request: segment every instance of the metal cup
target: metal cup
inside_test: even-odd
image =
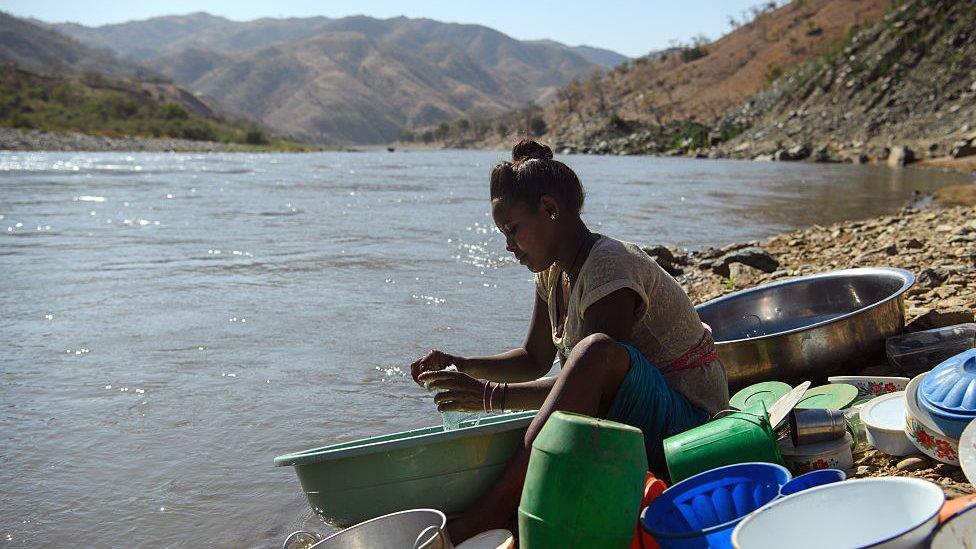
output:
[[[843,411],[828,409],[794,409],[789,416],[790,434],[794,447],[820,442],[835,440],[844,436],[847,429],[847,423]]]

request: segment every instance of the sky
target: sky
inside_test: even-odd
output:
[[[487,26],[521,40],[547,38],[573,46],[583,44],[606,48],[633,57],[669,47],[675,40],[687,42],[695,35],[702,34],[712,39],[717,38],[729,31],[729,15],[741,20],[750,6],[759,4],[761,0],[606,0],[601,2],[566,0],[524,0],[520,1],[500,0],[474,2],[461,0],[361,0],[357,1],[267,0],[178,0],[156,1],[80,0],[0,0],[0,10],[19,17],[31,17],[49,22],[73,22],[94,26],[160,16],[203,11],[240,21],[266,17],[298,17],[321,16],[336,18],[352,15],[365,15],[381,18],[401,16],[429,18],[445,22],[472,23]]]

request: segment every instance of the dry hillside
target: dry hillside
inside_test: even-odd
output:
[[[545,105],[541,110],[513,112],[492,121],[476,120],[459,126],[469,131],[442,131],[439,137],[450,146],[497,146],[509,143],[514,135],[528,132],[576,150],[588,149],[594,152],[611,152],[612,148],[599,148],[599,141],[635,132],[656,133],[650,146],[626,152],[656,152],[670,149],[674,140],[680,140],[693,132],[708,134],[708,127],[780,76],[825,53],[845,38],[875,23],[896,3],[892,0],[795,0],[778,8],[769,3],[749,22],[736,24],[733,30],[713,43],[697,42],[667,51],[655,53],[620,65],[607,73],[572,82],[557,93],[557,100]]]
[[[885,16],[881,22],[853,36],[839,47],[836,55],[825,56],[784,77],[745,104],[729,113],[723,122],[750,129],[721,147],[726,153],[741,157],[774,155],[781,159],[802,159],[811,154],[820,159],[844,159],[859,162],[869,159],[888,159],[888,149],[907,146],[913,158],[950,155],[967,156],[960,143],[976,138],[976,1],[943,0],[909,0]],[[910,156],[898,162],[911,162]]]
[[[812,57],[818,56],[852,30],[877,21],[891,4],[891,0],[798,0],[763,15],[715,41],[701,46],[704,56],[685,63],[680,52],[657,61],[634,62],[629,70],[613,71],[596,85],[590,85],[593,91],[579,102],[579,108],[592,113],[601,113],[601,102],[611,106],[622,119],[657,123],[658,118],[695,120],[708,123],[720,118],[724,113],[761,89],[772,77],[787,71]],[[560,114],[568,111],[568,101],[561,101],[546,108],[548,125],[557,133],[572,130]]]

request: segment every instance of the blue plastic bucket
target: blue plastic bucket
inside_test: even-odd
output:
[[[717,468],[692,476],[666,490],[641,512],[641,525],[656,541],[664,549],[731,548],[731,534],[737,524],[748,514],[778,497],[782,486],[792,478],[790,472],[783,466],[767,463],[742,463]]]
[[[845,480],[847,477],[844,471],[837,469],[821,469],[812,471],[794,478],[781,487],[780,491],[780,495],[784,497],[813,487],[828,484]]]

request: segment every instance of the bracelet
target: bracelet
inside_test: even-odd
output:
[[[483,389],[483,409],[484,413],[488,414],[488,387],[490,382],[486,379]]]
[[[491,390],[488,401],[489,407],[489,413],[497,411],[494,405],[494,396],[495,392],[501,384],[499,383],[495,383]]]

